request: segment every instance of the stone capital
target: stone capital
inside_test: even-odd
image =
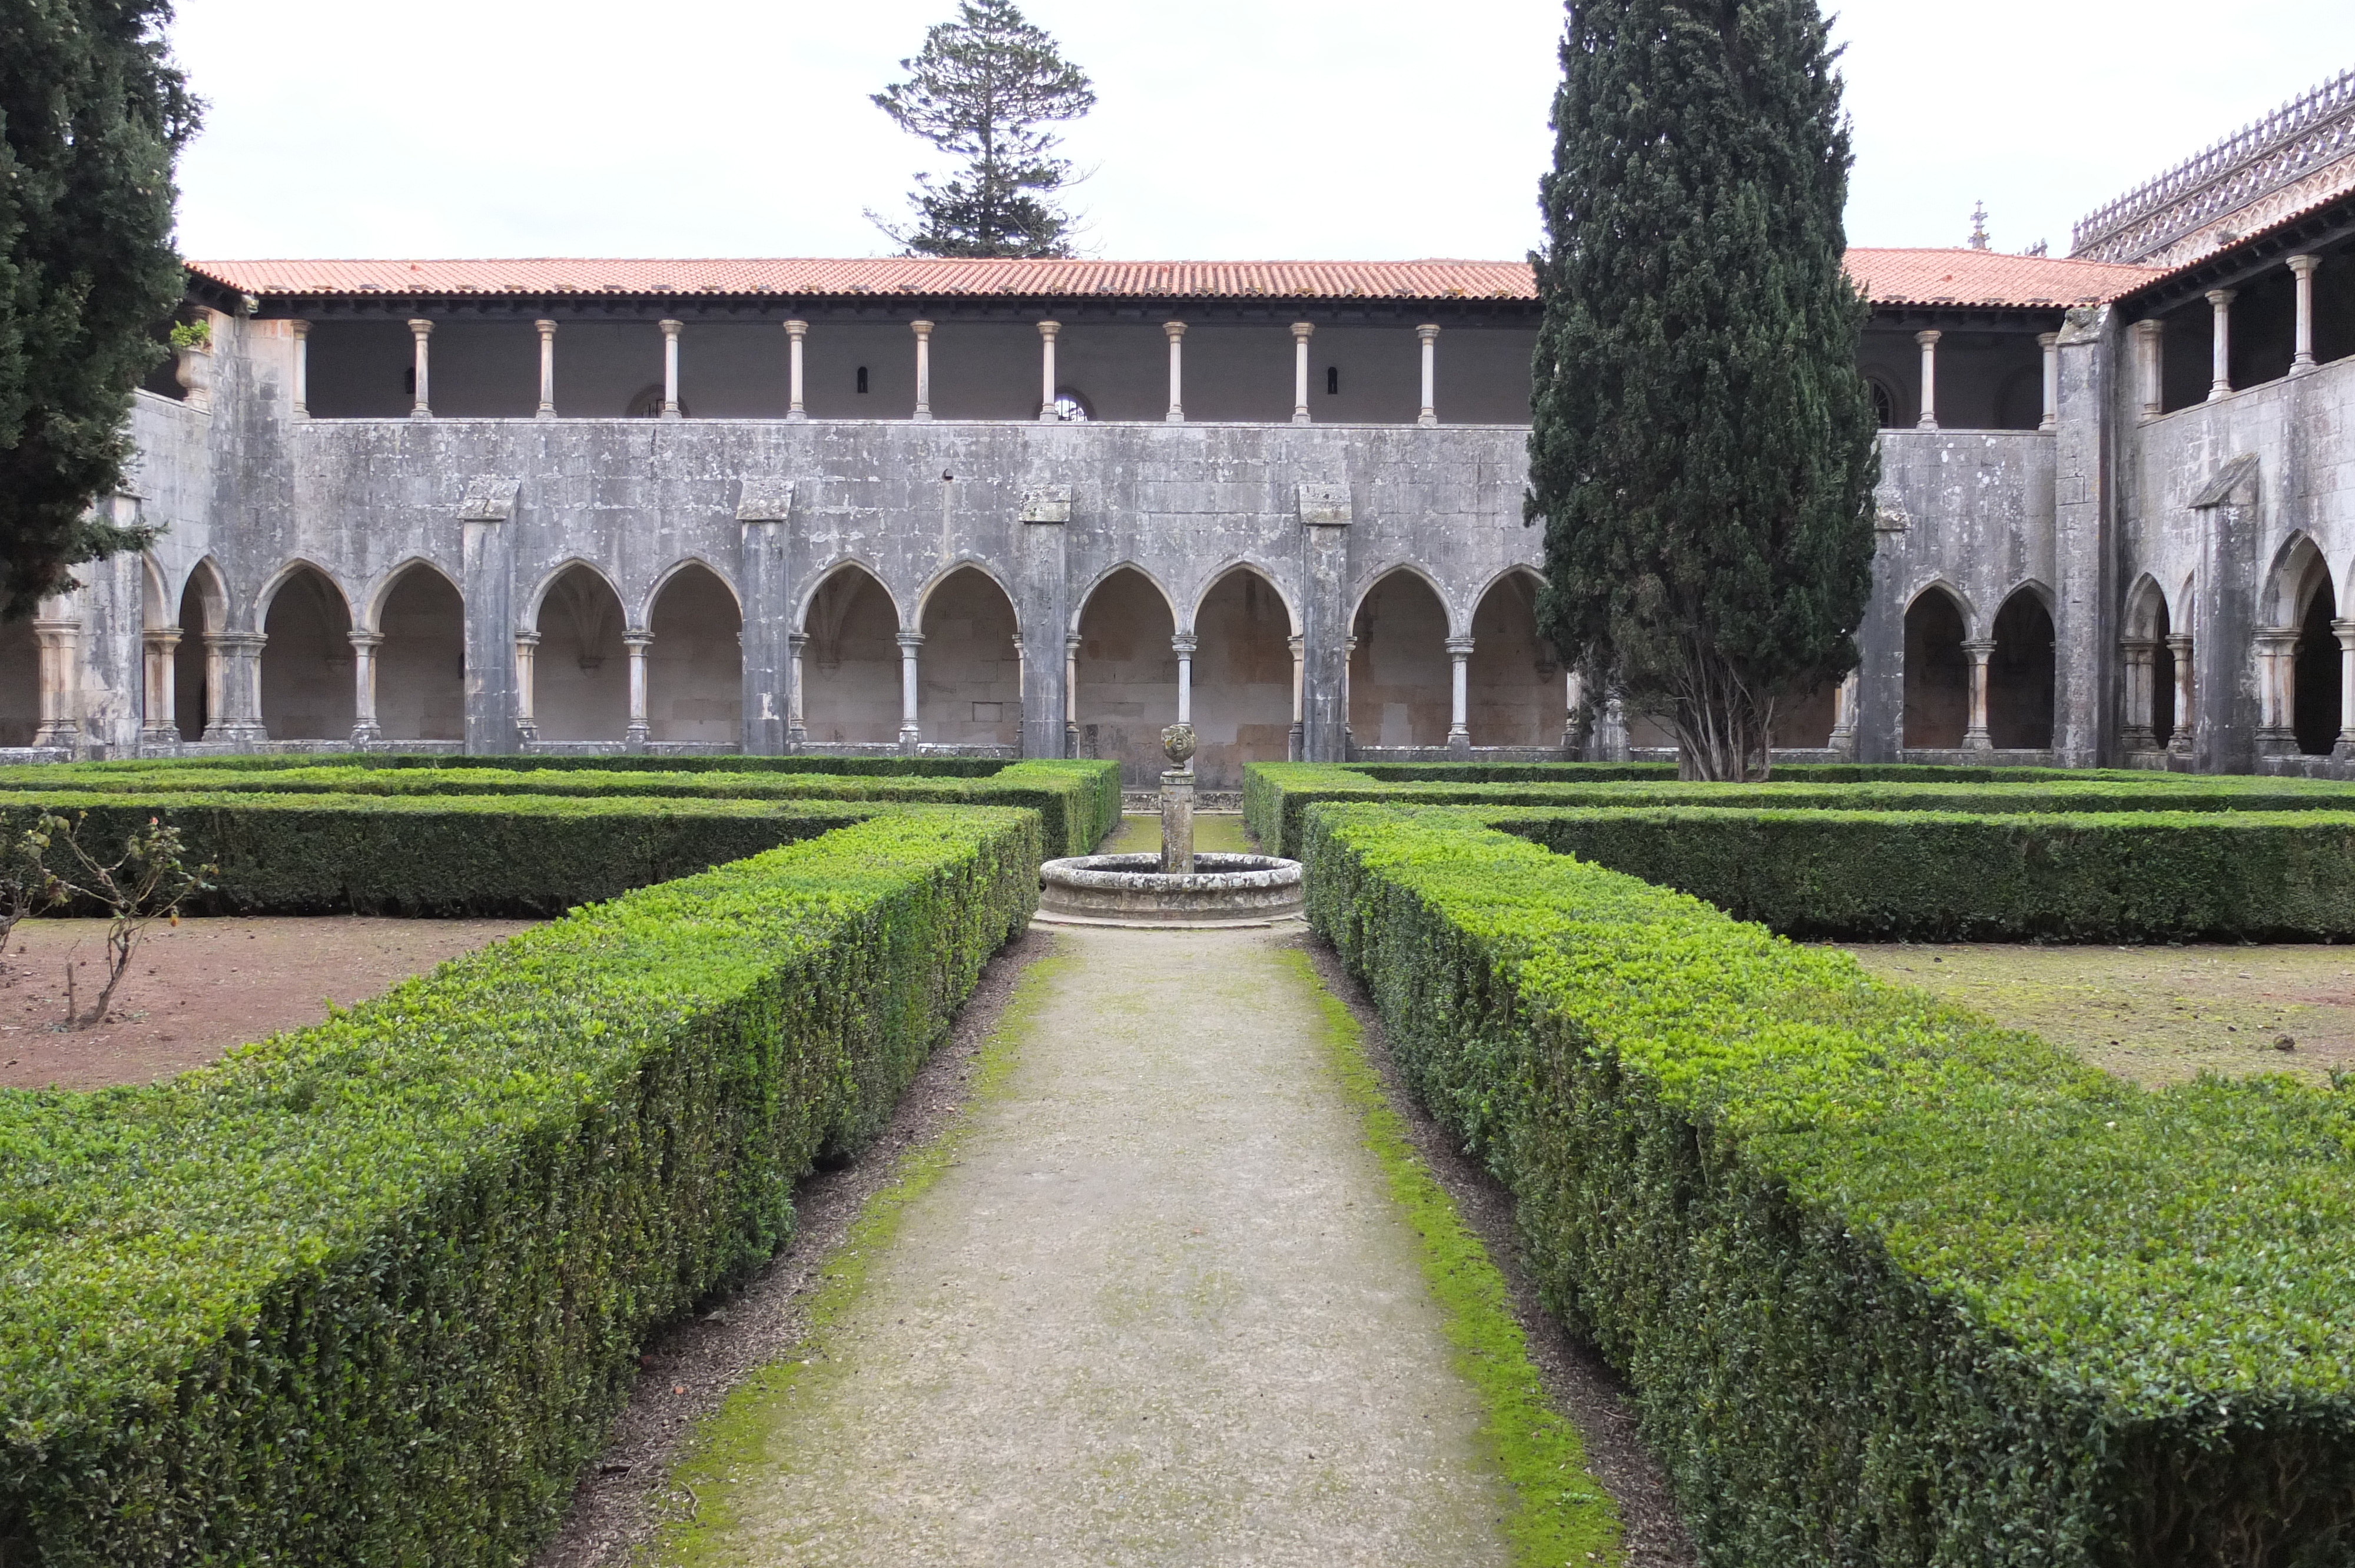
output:
[[[1915,333],[1915,340],[1918,345],[1927,348],[1934,345],[1941,339],[1942,332],[1937,329],[1927,329]]]
[[[925,640],[922,631],[901,630],[896,634],[896,640],[899,646],[904,651],[911,652],[921,646]]]
[[[1167,338],[1173,343],[1182,339],[1187,330],[1187,323],[1181,321],[1171,321],[1163,323],[1163,329]]]
[[[514,640],[519,650],[535,648],[541,641],[541,634],[536,630],[519,630],[514,635]]]
[[[666,318],[659,321],[656,324],[666,336],[675,338],[682,332],[684,323],[677,319]]]
[[[535,321],[534,326],[541,337],[549,337],[555,334],[559,325],[555,320],[542,318]]]
[[[783,328],[789,337],[798,339],[805,337],[809,331],[809,323],[805,321],[798,319],[788,319],[782,323]]]
[[[432,321],[421,318],[412,318],[408,321],[407,325],[415,336],[421,339],[430,336],[433,329],[434,324]]]
[[[2156,318],[2144,318],[2132,323],[2130,330],[2138,337],[2155,344],[2163,334],[2164,329],[2163,323]]]
[[[1475,639],[1468,636],[1447,638],[1444,641],[1445,650],[1452,655],[1457,657],[1468,657],[1474,651]]]
[[[292,336],[298,340],[306,338],[312,324],[307,319],[296,318],[288,322],[287,326]]]
[[[1061,323],[1051,320],[1041,320],[1036,323],[1041,337],[1051,342],[1060,331]]]
[[[1193,634],[1180,633],[1173,636],[1171,647],[1174,652],[1180,657],[1189,657],[1198,650],[1199,644],[1198,640]]]
[[[2060,335],[2058,332],[2049,332],[2037,334],[2035,339],[2041,350],[2050,351],[2055,348],[2059,343]]]
[[[2290,256],[2284,262],[2293,273],[2302,278],[2310,277],[2322,262],[2318,255],[2307,253]]]
[[[379,632],[355,630],[347,634],[347,640],[355,650],[362,652],[371,651],[381,645],[385,637]]]
[[[936,324],[930,320],[917,319],[910,323],[911,330],[919,338],[928,337]]]
[[[627,648],[641,651],[650,646],[655,638],[649,630],[630,630],[623,632],[620,639]]]
[[[1435,323],[1422,323],[1414,328],[1415,334],[1422,342],[1427,344],[1433,343],[1442,331],[1441,326]]]
[[[1988,659],[1997,647],[1997,642],[1991,639],[1965,640],[1960,646],[1975,662],[1983,662]]]
[[[1019,519],[1024,524],[1063,524],[1071,522],[1074,495],[1070,486],[1056,486],[1029,490],[1024,494]]]
[[[2221,288],[2206,291],[2205,297],[2212,307],[2220,311],[2229,306],[2237,297],[2237,290],[2226,288]]]
[[[1314,323],[1295,322],[1291,324],[1290,330],[1296,342],[1304,343],[1312,336],[1316,329]]]

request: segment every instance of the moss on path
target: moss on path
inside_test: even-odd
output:
[[[1059,956],[1032,969],[989,1047],[968,1118],[880,1195],[830,1270],[809,1346],[734,1393],[678,1476],[696,1499],[696,1520],[665,1541],[666,1560],[688,1563],[1495,1563],[1615,1559],[1616,1527],[1568,1431],[1543,1407],[1487,1261],[1382,1117],[1347,1022],[1284,936],[1268,932],[1079,931],[1059,934]],[[1540,1505],[1518,1510],[1508,1471]]]

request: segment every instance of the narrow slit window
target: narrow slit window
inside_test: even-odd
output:
[[[863,395],[868,393],[868,367],[862,366],[857,367],[856,376],[856,393]]]
[[[1337,366],[1328,366],[1326,379],[1326,390],[1328,395],[1337,395],[1339,388],[1339,378]]]

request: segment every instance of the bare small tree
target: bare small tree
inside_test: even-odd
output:
[[[107,907],[111,915],[106,941],[107,977],[103,991],[87,1012],[76,1011],[72,966],[67,968],[67,1028],[84,1029],[103,1021],[146,927],[159,917],[177,926],[180,903],[192,894],[210,889],[215,865],[186,866],[179,831],[154,818],[132,836],[123,853],[111,863],[101,863],[78,841],[86,812],[70,822],[55,815],[44,815],[40,826],[54,843],[62,846],[77,863],[72,875],[57,879],[63,896],[85,898]]]
[[[6,946],[16,926],[23,919],[55,906],[67,896],[60,881],[47,868],[44,858],[49,841],[45,820],[21,832],[0,822],[0,972],[5,972]]]

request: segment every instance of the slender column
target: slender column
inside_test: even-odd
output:
[[[2042,378],[2042,409],[2039,429],[2049,431],[2058,428],[2059,372],[2058,333],[2039,334],[2036,340],[2041,350]]]
[[[307,320],[296,319],[289,323],[293,347],[293,363],[291,417],[302,421],[310,418],[307,407],[307,338],[311,324]]]
[[[2189,755],[2192,748],[2192,702],[2196,685],[2193,663],[2193,635],[2187,632],[2175,632],[2166,638],[2167,644],[2174,657],[2176,693],[2173,727],[2167,748],[2172,754]]]
[[[2132,324],[2141,418],[2147,419],[2158,418],[2163,407],[2163,323],[2155,318],[2146,318]]]
[[[1066,639],[1065,704],[1066,757],[1076,758],[1079,755],[1079,729],[1076,715],[1076,669],[1082,641],[1078,634],[1071,633]]]
[[[795,319],[782,323],[789,340],[789,406],[786,417],[789,421],[800,422],[807,419],[805,400],[805,342],[808,329],[807,322]]]
[[[1856,748],[1858,704],[1860,683],[1859,673],[1852,669],[1841,681],[1836,692],[1835,705],[1835,721],[1828,739],[1831,750],[1853,758]]]
[[[2333,754],[2343,758],[2355,750],[2355,619],[2338,619],[2331,622],[2331,629],[2341,648],[2341,726]]]
[[[553,394],[554,387],[553,341],[559,325],[554,320],[541,319],[534,323],[539,340],[539,390],[536,418],[553,419],[558,416]]]
[[[2206,295],[2212,311],[2211,357],[2211,384],[2208,397],[2211,401],[2223,397],[2232,392],[2229,368],[2231,307],[2237,291],[2228,288],[2208,291]]]
[[[1292,660],[1292,716],[1288,760],[1303,761],[1305,743],[1305,639],[1295,634],[1287,640]]]
[[[71,747],[79,742],[80,727],[76,712],[81,627],[80,620],[60,617],[37,619],[32,623],[38,649],[38,726],[32,744],[46,747]]]
[[[1312,323],[1295,322],[1291,326],[1295,346],[1295,404],[1291,421],[1295,424],[1310,423],[1309,397],[1309,341],[1315,329]]]
[[[350,738],[356,747],[375,743],[383,738],[377,716],[376,651],[384,640],[380,633],[355,630],[347,635],[354,652],[355,723]]]
[[[1182,402],[1182,341],[1188,326],[1184,322],[1172,321],[1164,323],[1163,328],[1168,343],[1169,406],[1165,416],[1166,422],[1185,422]]]
[[[1055,422],[1058,418],[1057,407],[1056,344],[1060,323],[1051,320],[1042,320],[1037,323],[1041,339],[1041,398],[1039,418],[1039,422]]]
[[[522,746],[537,742],[536,706],[536,651],[541,637],[537,631],[522,630],[516,633],[516,723],[517,742]]]
[[[1354,735],[1348,722],[1351,700],[1354,657],[1359,640],[1354,634],[1344,640],[1338,662],[1340,690],[1337,709],[1341,736],[1340,755],[1338,761],[1349,761],[1354,746]]]
[[[929,421],[933,418],[930,405],[930,371],[929,341],[934,323],[927,320],[917,320],[910,323],[916,341],[916,401],[912,418],[919,421]]]
[[[652,737],[648,717],[647,651],[653,640],[652,633],[642,630],[630,630],[622,635],[628,659],[629,715],[624,742],[633,752],[645,749]]]
[[[1918,332],[1915,335],[1921,355],[1920,379],[1920,413],[1917,422],[1917,429],[1934,429],[1939,428],[1935,413],[1935,349],[1942,334],[1935,329]]]
[[[2155,683],[2154,677],[2156,641],[2151,640],[2127,640],[2121,642],[2125,680],[2125,712],[2120,736],[2120,747],[2126,752],[2147,751],[2158,746],[2154,725]]]
[[[664,319],[657,323],[664,335],[664,392],[660,418],[666,420],[677,420],[682,418],[678,392],[679,339],[684,323],[675,319]]]
[[[1987,719],[1988,662],[1996,645],[1992,640],[1966,641],[1961,646],[1970,659],[1968,723],[1964,740],[1966,748],[1981,751],[1991,750],[1991,737]]]
[[[204,739],[244,745],[268,738],[260,712],[260,658],[268,637],[261,633],[220,633],[208,637],[208,721]]]
[[[790,659],[790,675],[788,690],[788,717],[787,740],[795,747],[807,742],[807,733],[805,717],[803,668],[805,650],[809,640],[806,633],[795,631],[788,634]]]
[[[1582,679],[1577,669],[1572,667],[1565,673],[1565,721],[1561,745],[1567,759],[1577,759],[1573,755],[1578,744],[1578,719],[1583,700]]]
[[[2298,375],[2318,368],[2313,348],[2313,273],[2319,265],[2320,258],[2311,253],[2289,257],[2286,262],[2295,275],[2295,351],[2290,374]]]
[[[913,752],[920,743],[918,651],[924,640],[921,631],[900,631],[896,638],[901,652],[902,677],[902,711],[899,737],[902,752]]]
[[[2298,629],[2293,626],[2261,629],[2256,638],[2259,675],[2261,723],[2257,739],[2261,752],[2278,753],[2290,749],[2295,743],[2293,718],[2294,658]]]
[[[1446,743],[1451,750],[1469,752],[1471,743],[1468,728],[1468,661],[1475,645],[1471,637],[1448,638],[1444,643],[1452,662],[1451,684],[1452,717]]]
[[[176,684],[175,653],[182,634],[179,626],[147,629],[143,634],[144,681],[142,734],[143,746],[176,745],[180,739],[176,713]]]
[[[1198,646],[1197,639],[1192,634],[1181,633],[1173,638],[1172,645],[1178,662],[1177,723],[1190,724],[1191,662]]]
[[[434,323],[424,319],[411,319],[407,323],[413,337],[414,400],[410,418],[421,419],[432,418],[429,395],[429,375],[430,367],[429,341]]]
[[[1421,407],[1417,421],[1420,426],[1435,426],[1438,422],[1435,410],[1434,387],[1435,341],[1441,330],[1437,324],[1426,323],[1415,327],[1421,348]]]

